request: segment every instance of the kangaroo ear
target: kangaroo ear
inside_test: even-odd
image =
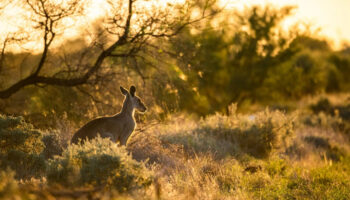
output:
[[[136,90],[135,86],[131,86],[130,89],[130,93],[133,98],[135,95]]]
[[[128,93],[128,91],[124,88],[121,86],[120,87],[121,93],[126,96]]]

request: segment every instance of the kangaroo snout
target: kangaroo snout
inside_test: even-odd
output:
[[[147,107],[143,105],[141,109],[140,108],[140,112],[144,113],[145,112],[147,111]]]
[[[139,102],[139,103],[136,107],[136,108],[139,112],[143,113],[147,111],[147,108],[141,100],[137,102]]]

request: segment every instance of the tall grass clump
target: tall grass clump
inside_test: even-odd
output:
[[[42,141],[42,132],[36,129],[30,124],[25,122],[22,117],[16,117],[0,115],[0,168],[4,170],[10,168],[16,172],[16,178],[23,179],[27,179],[33,177],[38,177],[43,175],[45,171],[45,160],[41,154],[44,148],[44,145]]]
[[[62,156],[57,156],[53,159],[49,161],[47,175],[47,177],[49,184],[60,184],[66,186],[104,186],[115,189],[119,192],[126,192],[135,189],[145,187],[151,184],[151,172],[147,170],[143,163],[138,162],[132,159],[128,154],[124,147],[117,146],[117,145],[108,139],[96,138],[98,139],[87,141],[81,145],[70,145],[62,154]]]
[[[238,144],[242,151],[247,153],[255,157],[262,158],[268,157],[272,152],[281,148],[282,147],[286,147],[288,143],[288,140],[294,132],[294,122],[292,116],[288,116],[279,111],[273,111],[265,110],[267,111],[259,112],[255,115],[245,116],[240,116],[238,115],[230,117],[226,121],[225,123],[224,119],[218,122],[219,127],[232,127],[225,131],[219,131],[215,133],[218,137],[222,137],[231,141]],[[208,128],[216,128],[212,125]],[[211,122],[213,120],[207,119]]]
[[[345,103],[342,105],[334,105],[326,98],[322,98],[315,104],[310,105],[310,109],[314,113],[311,115],[304,116],[304,123],[311,126],[315,127],[319,126],[323,128],[329,128],[335,131],[344,133],[350,139],[350,103]]]
[[[187,121],[188,126],[180,129],[175,127],[176,128],[167,127],[161,138],[166,141],[173,143],[178,143],[183,144],[186,149],[190,149],[199,152],[204,152],[213,151],[218,154],[237,155],[247,154],[257,158],[266,158],[273,152],[288,145],[289,139],[294,132],[294,120],[293,115],[286,115],[279,111],[272,111],[267,110],[251,115],[241,115],[234,112],[228,116],[218,114],[207,117],[195,123],[188,123]],[[182,124],[181,126],[186,126],[186,124]]]

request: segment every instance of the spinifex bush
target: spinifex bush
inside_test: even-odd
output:
[[[274,150],[279,148],[284,145],[286,145],[288,137],[294,132],[293,128],[294,124],[292,118],[278,111],[271,112],[267,109],[266,111],[257,113],[254,115],[247,116],[235,115],[226,117],[217,115],[208,118],[201,122],[201,128],[204,129],[207,134],[213,134],[214,136],[228,140],[235,144],[239,145],[242,151],[257,157],[267,157]]]
[[[22,117],[18,117],[6,116],[0,115],[0,168],[5,169],[9,167],[16,172],[16,178],[29,178],[33,176],[37,177],[43,174],[45,170],[45,163],[44,158],[40,155],[45,146],[41,140],[42,138],[42,133],[38,130],[33,128],[31,124],[25,122]]]
[[[54,159],[49,161],[47,177],[50,184],[61,184],[67,186],[79,186],[83,185],[104,186],[110,187],[122,192],[129,191],[132,189],[148,186],[151,182],[151,174],[145,167],[143,163],[140,163],[132,159],[130,155],[128,155],[124,147],[120,147],[108,139],[98,138],[90,141],[86,141],[83,145],[70,145],[62,154],[62,156],[55,157]]]
[[[242,153],[246,153],[255,157],[262,158],[268,157],[271,152],[278,149],[283,146],[287,146],[288,138],[294,133],[294,122],[293,118],[278,111],[267,111],[257,113],[253,115],[241,115],[233,113],[229,116],[225,116],[217,114],[203,119],[196,123],[187,123],[168,128],[167,133],[162,133],[161,139],[166,141],[183,144],[185,148],[200,152],[206,152],[211,151],[217,154],[224,154],[223,151],[227,154],[238,155]],[[181,128],[176,127],[181,126]]]

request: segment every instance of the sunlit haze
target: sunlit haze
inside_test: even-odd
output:
[[[333,47],[337,49],[342,47],[343,43],[350,41],[350,26],[347,24],[350,19],[350,12],[347,11],[350,7],[350,0],[268,0],[221,0],[220,4],[228,10],[233,9],[243,10],[246,7],[254,5],[262,5],[271,4],[275,6],[292,5],[296,5],[297,7],[295,14],[289,24],[300,20],[308,24],[312,25],[313,30],[319,29],[318,36],[330,38],[333,42]],[[7,7],[2,14],[5,20],[0,21],[1,32],[3,38],[6,33],[17,30],[17,22],[19,18],[17,14],[21,12],[20,8],[12,7]],[[77,24],[86,27],[94,19],[104,14],[106,6],[105,0],[97,0],[92,1],[87,11],[88,15]],[[80,33],[79,34],[80,27],[76,28],[75,22],[67,20],[67,23],[72,25],[64,31],[64,35],[71,37],[78,37]],[[164,4],[169,1],[162,1],[162,4]]]
[[[350,25],[349,27],[350,14],[349,10],[350,6],[350,0],[247,0],[221,0],[222,4],[229,8],[233,8],[241,10],[249,6],[254,5],[262,5],[271,4],[277,6],[289,5],[293,5],[298,6],[293,17],[294,21],[300,20],[313,26],[312,28],[316,29],[320,28],[319,36],[330,37],[334,42],[333,46],[336,48],[340,48],[343,42],[347,41],[348,43],[350,40]]]

